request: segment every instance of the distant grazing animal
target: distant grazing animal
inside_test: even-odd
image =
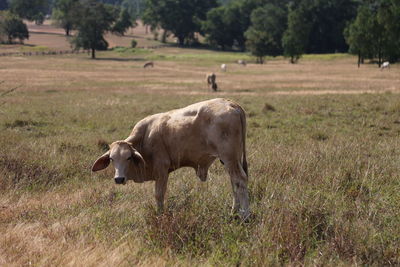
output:
[[[381,66],[381,70],[386,69],[384,68],[390,69],[390,64],[387,60],[385,63],[384,61],[382,65]]]
[[[146,62],[143,66],[143,68],[152,67],[154,67],[154,63],[152,61],[150,62]]]
[[[221,66],[221,70],[224,72],[228,71],[227,70],[227,65],[226,64],[222,64]]]
[[[246,66],[247,64],[245,60],[239,60],[236,62],[240,65]]]
[[[244,219],[249,217],[248,174],[245,143],[246,135],[246,116],[244,111],[237,103],[221,98],[217,98],[193,104],[183,108],[148,116],[137,123],[134,127],[129,137],[124,140],[113,142],[110,146],[110,150],[97,159],[92,167],[93,172],[105,169],[111,162],[115,170],[114,181],[118,184],[125,184],[129,179],[137,183],[155,180],[155,195],[158,211],[162,213],[169,174],[182,167],[190,167],[194,169],[199,179],[203,182],[207,180],[208,170],[215,159],[219,158],[230,177],[233,193],[233,200],[232,213],[238,213]]]
[[[213,91],[217,91],[218,86],[217,85],[216,80],[216,76],[214,73],[210,73],[206,75],[206,79],[208,86],[209,89],[211,87]]]

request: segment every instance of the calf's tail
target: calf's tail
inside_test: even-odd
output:
[[[246,119],[245,112],[239,105],[240,109],[240,117],[242,129],[242,137],[243,151],[242,165],[243,169],[246,174],[247,177],[248,175],[248,167],[246,155]]]

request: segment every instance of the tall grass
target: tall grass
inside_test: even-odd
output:
[[[233,62],[240,58],[246,59],[247,54],[209,52],[191,49],[163,48],[152,52],[119,48],[114,51],[100,52],[98,60],[89,60],[86,55],[47,57],[8,57],[0,63],[2,79],[8,87],[21,86],[18,90],[3,97],[0,118],[0,265],[26,265],[43,266],[66,265],[157,265],[230,265],[258,266],[273,265],[399,265],[400,186],[399,171],[400,96],[395,93],[343,95],[311,95],[315,91],[345,92],[352,89],[355,93],[373,89],[378,92],[395,91],[399,80],[395,65],[390,72],[377,72],[372,66],[364,66],[355,72],[347,56],[334,59],[325,56],[307,58],[295,66],[278,59],[262,65],[250,64],[246,67],[230,64],[227,73],[217,73],[220,93],[205,92],[204,74],[212,70],[218,71],[221,62]],[[153,182],[115,186],[112,181],[113,169],[91,175],[90,168],[95,159],[105,151],[109,143],[126,137],[136,122],[148,115],[173,109],[214,97],[226,97],[235,100],[245,108],[248,118],[247,147],[250,175],[251,221],[243,223],[230,217],[231,193],[230,181],[218,160],[212,165],[207,183],[200,182],[191,169],[180,169],[170,175],[165,213],[155,213]],[[156,59],[155,69],[143,69],[143,60]],[[271,95],[275,90],[301,93],[297,95]]]
[[[111,181],[112,169],[92,176],[89,171],[92,163],[106,148],[106,144],[127,137],[133,124],[146,115],[180,107],[209,97],[205,96],[155,96],[150,94],[79,91],[34,92],[21,90],[8,98],[8,103],[4,107],[5,114],[1,118],[0,144],[2,151],[0,158],[0,257],[2,264],[63,265],[67,264],[108,265],[233,265],[256,266],[288,264],[293,265],[400,265],[399,240],[400,235],[399,158],[400,111],[397,106],[399,95],[319,96],[279,96],[269,97],[233,96],[248,112],[248,151],[250,167],[250,191],[252,218],[247,224],[230,218],[231,190],[228,178],[218,161],[211,167],[209,180],[202,184],[190,169],[183,169],[171,174],[165,212],[159,215],[155,212],[152,183],[117,186]]]

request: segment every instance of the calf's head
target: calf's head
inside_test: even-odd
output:
[[[144,172],[145,162],[141,154],[133,147],[131,143],[124,141],[116,141],[110,145],[110,150],[108,151],[96,160],[92,167],[92,171],[94,172],[105,169],[111,162],[115,169],[114,181],[118,184],[125,184],[127,180],[133,180],[136,182],[143,182],[143,178]]]

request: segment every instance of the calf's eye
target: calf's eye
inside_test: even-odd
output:
[[[131,155],[127,160],[128,160],[128,161],[133,159]]]

